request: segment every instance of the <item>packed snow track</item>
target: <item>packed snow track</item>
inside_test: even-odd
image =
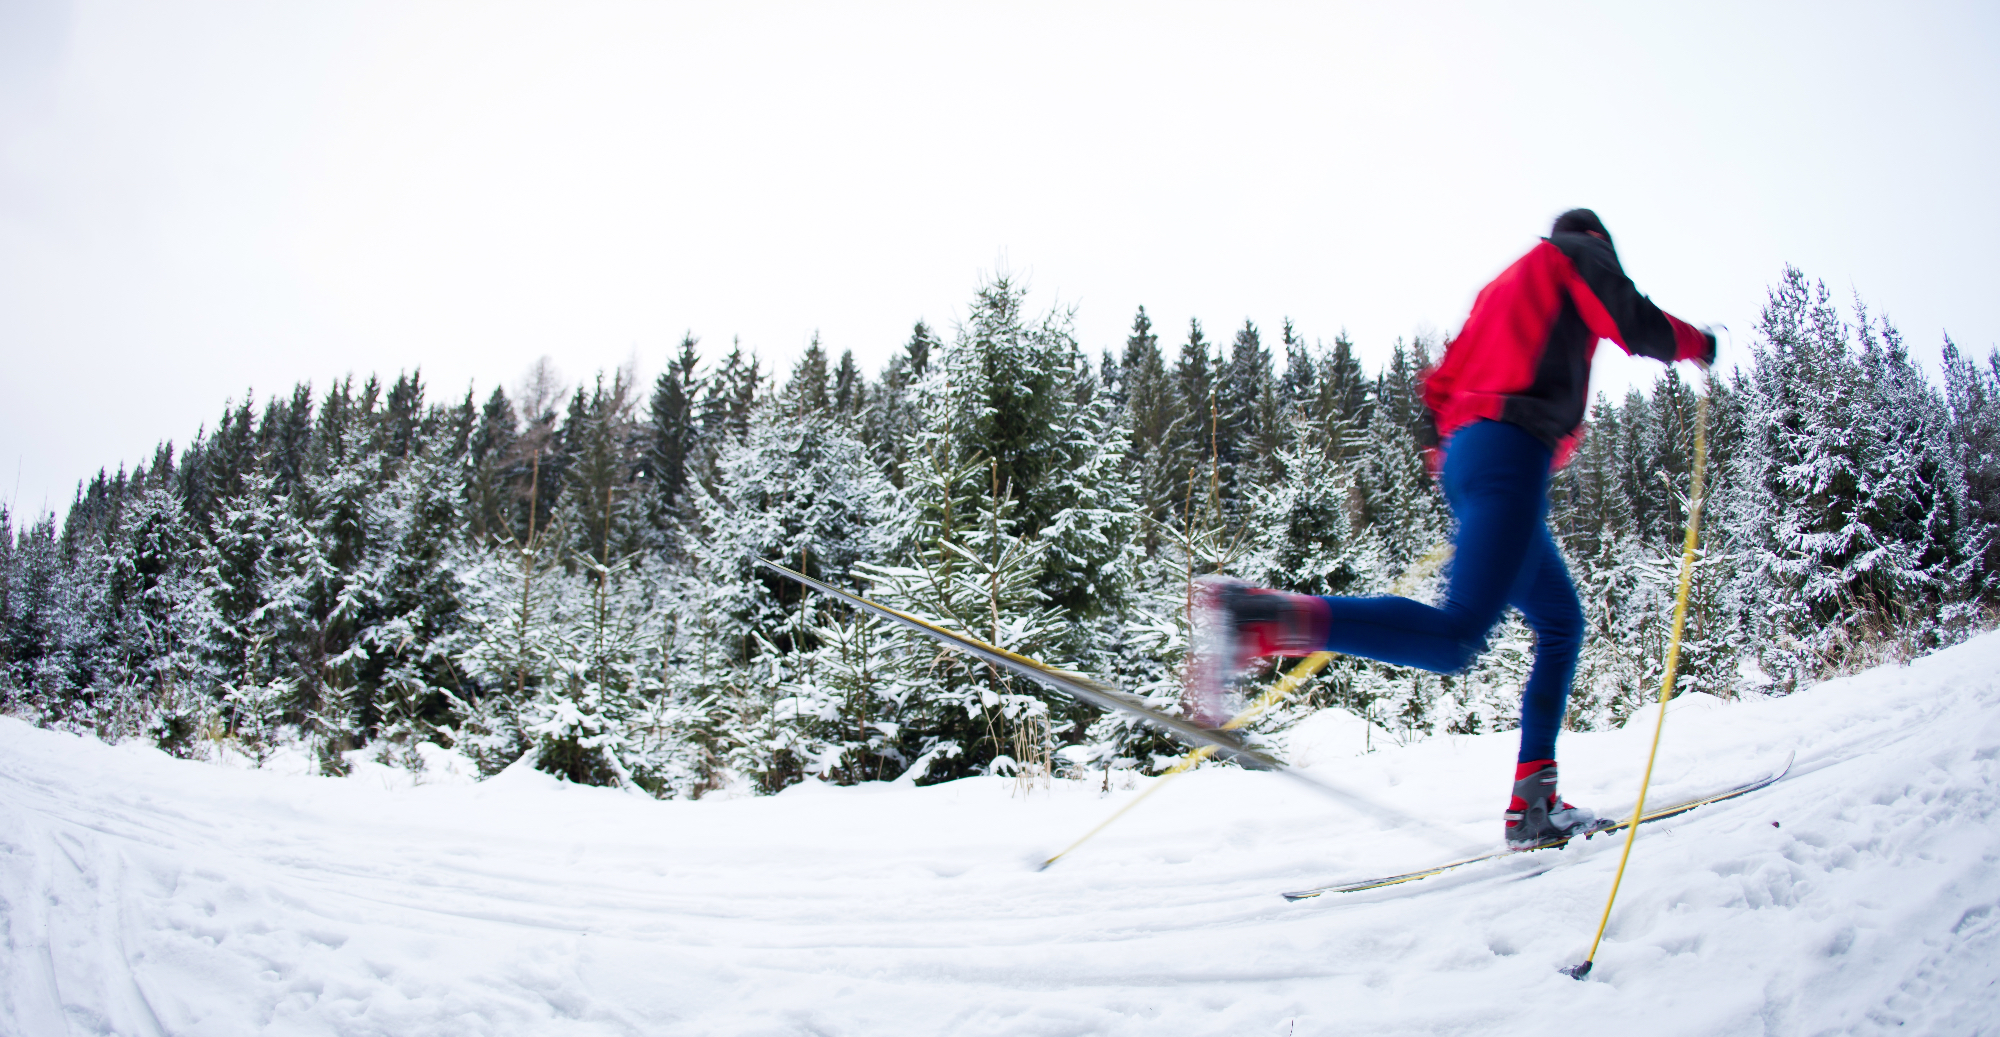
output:
[[[1062,782],[1024,794],[1003,777],[934,785],[802,786],[775,797],[668,803],[560,782],[518,767],[485,782],[398,786],[377,769],[333,780],[180,761],[0,720],[0,1034],[817,1034],[1547,1034],[1590,1019],[1630,1034],[2000,1033],[2000,636],[1990,635],[1903,667],[1887,667],[1778,698],[1725,704],[1696,695],[1671,710],[1653,795],[1664,801],[1755,776],[1796,749],[1794,772],[1773,788],[1644,828],[1593,976],[1580,984],[1559,973],[1585,952],[1617,858],[1617,838],[1500,860],[1418,883],[1288,904],[1279,891],[1420,867],[1496,840],[1512,761],[1512,734],[1430,740],[1361,754],[1359,722],[1328,712],[1300,725],[1288,749],[1297,762],[1452,833],[1455,846],[1410,826],[1387,830],[1277,776],[1216,767],[1184,778],[1046,873],[1032,868],[1153,780]],[[1630,807],[1653,719],[1643,714],[1622,730],[1563,737],[1565,797],[1609,812]]]

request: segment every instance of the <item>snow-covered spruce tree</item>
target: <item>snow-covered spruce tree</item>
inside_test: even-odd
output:
[[[1278,408],[1284,420],[1294,420],[1314,397],[1317,390],[1317,365],[1312,346],[1301,337],[1292,320],[1288,317],[1283,321],[1281,343],[1285,359],[1285,370],[1277,388]],[[1285,431],[1280,424],[1279,431]]]
[[[742,744],[730,752],[730,766],[770,792],[799,780],[813,766],[840,763],[825,751],[845,734],[836,715],[827,711],[776,707],[797,705],[787,685],[795,682],[791,669],[817,646],[809,625],[794,619],[809,592],[758,567],[755,558],[777,560],[819,578],[844,582],[857,564],[877,558],[875,505],[887,483],[860,443],[825,407],[824,372],[808,355],[780,400],[760,402],[740,442],[725,440],[716,458],[714,484],[693,495],[694,515],[700,534],[690,554],[708,589],[699,601],[683,603],[729,652],[727,663],[748,672],[719,684],[741,696],[717,706],[740,717]]]
[[[7,580],[5,627],[6,650],[5,711],[44,725],[91,729],[100,725],[86,691],[96,679],[104,649],[101,624],[96,621],[102,590],[102,564],[73,565],[65,560],[54,516],[45,515],[13,536]],[[127,732],[105,723],[103,733],[116,737]]]
[[[1870,527],[1866,505],[1880,460],[1880,440],[1866,430],[1882,416],[1864,371],[1848,344],[1848,331],[1823,285],[1810,284],[1797,268],[1788,267],[1761,314],[1753,368],[1746,387],[1754,467],[1762,506],[1752,510],[1739,565],[1737,598],[1756,602],[1761,664],[1788,690],[1799,682],[1883,658],[1893,617],[1889,603],[1897,590],[1894,566],[1887,566],[1885,531]]]
[[[1176,430],[1188,419],[1182,412],[1181,401],[1165,365],[1151,321],[1143,306],[1138,309],[1121,358],[1119,381],[1125,399],[1124,421],[1128,434],[1123,476],[1131,488],[1141,523],[1139,537],[1143,550],[1149,557],[1158,551],[1162,541],[1162,528],[1171,522],[1177,491],[1186,480],[1186,459],[1176,449]]]
[[[1050,604],[1064,611],[1077,626],[1059,647],[1071,658],[1097,641],[1081,624],[1120,611],[1122,558],[1137,528],[1131,494],[1121,474],[1124,467],[1117,419],[1094,394],[1094,381],[1074,339],[1070,312],[1056,309],[1031,322],[1024,310],[1026,290],[1000,277],[981,288],[960,333],[939,364],[940,373],[924,391],[941,395],[951,423],[950,448],[960,465],[983,457],[992,463],[998,495],[1018,502],[1001,533],[1028,541],[1046,541],[1036,585]],[[927,408],[926,432],[936,429],[937,413]]]
[[[363,744],[371,705],[361,693],[354,678],[354,636],[366,602],[361,573],[376,543],[378,510],[371,505],[380,467],[368,454],[366,420],[373,413],[375,382],[356,395],[350,379],[333,385],[324,398],[314,429],[310,473],[293,497],[293,511],[311,546],[307,556],[294,559],[293,583],[285,592],[296,602],[299,636],[291,647],[299,680],[293,707],[325,770],[337,774],[346,766],[340,754]]]
[[[630,728],[646,706],[642,685],[649,619],[646,598],[638,581],[628,580],[633,558],[571,558],[582,573],[551,573],[557,603],[544,639],[551,657],[549,671],[521,708],[518,720],[537,769],[577,783],[659,791],[659,782],[642,782],[625,757],[634,735]]]
[[[1751,529],[1767,507],[1757,460],[1760,431],[1752,426],[1754,398],[1741,372],[1712,372],[1707,383],[1710,411],[1706,481],[1698,564],[1693,592],[1708,625],[1701,637],[1720,646],[1729,673],[1712,664],[1707,670],[1713,679],[1712,693],[1732,695],[1761,689],[1756,660],[1762,606],[1742,596],[1751,584],[1742,578],[1749,555],[1746,547],[1762,534]]]
[[[15,596],[17,565],[20,557],[17,549],[14,517],[5,504],[0,504],[0,713],[14,712],[18,687],[15,667],[17,614]]]
[[[860,426],[860,438],[892,483],[899,483],[902,469],[907,459],[907,446],[917,434],[921,419],[915,387],[928,372],[932,356],[940,351],[941,345],[927,323],[917,321],[903,351],[894,355],[883,372],[876,389],[868,395]]]
[[[1362,487],[1366,523],[1379,531],[1388,564],[1398,572],[1409,567],[1447,537],[1449,529],[1448,513],[1436,482],[1431,477],[1419,442],[1418,429],[1428,425],[1420,400],[1422,372],[1427,361],[1420,348],[1413,351],[1398,340],[1388,366],[1375,381],[1368,421],[1362,434],[1357,479]]]
[[[1107,671],[1126,655],[1121,619],[1130,590],[1138,516],[1124,472],[1124,446],[1130,434],[1089,371],[1070,331],[1070,313],[1055,310],[1031,321],[1025,312],[1025,290],[1001,277],[981,287],[966,322],[921,389],[926,424],[905,476],[905,488],[921,487],[927,497],[912,510],[941,516],[952,493],[968,493],[989,520],[986,526],[964,523],[965,511],[953,510],[954,534],[935,519],[924,536],[905,542],[910,568],[924,568],[921,552],[943,550],[942,544],[978,545],[962,563],[983,571],[999,626],[1018,628],[1009,637],[1053,637],[1035,650],[1064,664]],[[1010,722],[1046,723],[1065,742],[1081,742],[1096,710],[1034,687],[1012,685],[993,694],[1031,696],[1040,706],[1001,707]],[[997,573],[1032,565],[1034,597],[1012,603]],[[963,767],[984,765],[989,751],[960,741]],[[1067,621],[1051,632],[1036,617],[1046,608],[1056,609]],[[1051,748],[1045,743],[1033,749],[1039,757]]]
[[[1170,410],[1172,421],[1163,431],[1163,448],[1160,453],[1170,509],[1184,516],[1187,510],[1185,489],[1190,483],[1219,474],[1219,413],[1215,382],[1220,359],[1214,355],[1198,319],[1191,319],[1187,338],[1182,344],[1168,379],[1175,399]]]
[[[1046,544],[1010,532],[1020,505],[1000,482],[997,462],[981,456],[961,457],[952,436],[956,409],[940,374],[927,394],[927,415],[934,423],[912,445],[902,488],[884,495],[885,511],[895,516],[897,565],[861,564],[856,570],[873,584],[873,595],[883,603],[1023,655],[1045,657],[1064,621],[1036,585]],[[1019,763],[1025,749],[1038,758],[1049,752],[1045,736],[1049,729],[1050,703],[1040,689],[993,666],[907,640],[887,661],[884,695],[897,703],[898,754],[908,760],[913,780],[941,780]]]
[[[2000,605],[2000,349],[1991,351],[1983,368],[1962,355],[1948,335],[1944,339],[1942,364],[1954,455],[1965,474],[1968,501],[1963,526],[1963,545],[1969,568],[1967,588],[1968,602],[1975,605],[1989,618]]]
[[[1272,457],[1267,480],[1252,491],[1248,521],[1259,541],[1237,570],[1254,583],[1297,592],[1326,595],[1370,595],[1388,592],[1390,575],[1378,532],[1362,523],[1360,488],[1344,451],[1345,423],[1333,423],[1330,430],[1342,439],[1324,439],[1326,428],[1302,408],[1288,417],[1285,441]],[[1339,659],[1271,720],[1277,725],[1320,707],[1334,705],[1365,716],[1374,716],[1379,682],[1358,679],[1370,665],[1360,660]]]
[[[466,711],[455,732],[454,746],[487,774],[496,773],[534,748],[530,736],[522,727],[522,711],[550,680],[558,660],[566,653],[559,625],[564,576],[556,546],[564,539],[563,531],[530,528],[522,540],[511,540],[479,555],[460,574],[466,594],[464,646],[458,656],[460,671],[476,682],[476,689],[465,695]]]
[[[559,586],[544,641],[551,655],[549,671],[520,709],[519,728],[531,741],[536,767],[575,782],[626,787],[657,795],[682,791],[689,783],[660,700],[666,683],[659,679],[655,615],[662,605],[659,582],[632,577],[641,562],[648,501],[633,493],[629,475],[636,467],[639,439],[633,433],[631,393],[621,374],[606,385],[601,377],[593,391],[574,402],[564,438],[570,453],[568,483],[554,532],[565,534],[564,574],[553,578]]]
[[[731,774],[725,757],[734,745],[733,726],[738,717],[727,706],[745,701],[744,668],[734,662],[721,640],[715,614],[705,606],[710,588],[694,559],[684,556],[670,560],[647,554],[638,558],[623,582],[624,593],[644,595],[641,668],[637,685],[643,695],[626,725],[626,740],[620,755],[632,769],[637,782],[658,797],[694,798],[728,783]]]
[[[471,543],[483,545],[500,543],[523,535],[516,526],[515,486],[524,474],[519,471],[520,462],[528,460],[517,446],[520,425],[513,405],[502,389],[496,387],[482,407],[468,442],[468,470],[463,478],[467,527],[462,537]]]
[[[1330,595],[1368,594],[1380,591],[1386,566],[1377,532],[1364,526],[1359,489],[1354,469],[1344,461],[1343,440],[1321,441],[1319,427],[1303,415],[1293,415],[1286,423],[1287,438],[1275,454],[1269,480],[1253,494],[1250,526],[1265,538],[1241,570],[1257,584],[1303,593]]]
[[[751,416],[764,394],[767,377],[762,369],[760,359],[753,354],[747,356],[737,342],[727,357],[710,372],[703,385],[700,408],[701,433],[693,477],[712,489],[717,479],[716,466],[719,453],[726,444],[743,442],[748,433]]]
[[[1308,414],[1320,427],[1321,442],[1343,441],[1344,458],[1352,463],[1359,457],[1364,440],[1354,433],[1365,428],[1371,419],[1373,407],[1371,383],[1354,351],[1354,344],[1343,330],[1336,338],[1332,348],[1318,362]]]
[[[1215,452],[1225,500],[1236,514],[1249,506],[1252,488],[1263,481],[1263,467],[1284,431],[1278,423],[1275,379],[1270,351],[1263,346],[1256,324],[1246,319],[1235,335],[1227,360],[1220,365],[1216,399]]]
[[[835,417],[858,430],[862,416],[866,412],[869,394],[866,380],[853,356],[853,351],[845,350],[832,372],[829,393],[829,407]]]
[[[287,496],[303,479],[308,466],[314,410],[313,391],[308,383],[296,384],[289,398],[274,397],[267,400],[264,414],[258,424],[256,439],[258,452],[262,460],[259,471],[271,478],[270,494],[279,498]]]
[[[286,706],[295,694],[296,684],[278,638],[297,627],[284,622],[287,602],[274,601],[272,594],[283,586],[272,578],[279,559],[272,557],[295,548],[298,531],[272,475],[258,471],[245,479],[242,494],[223,503],[212,533],[215,562],[211,577],[215,619],[211,645],[221,686],[223,720],[229,736],[260,766],[282,739]]]
[[[219,690],[212,639],[219,624],[210,581],[212,555],[204,537],[192,525],[177,496],[161,489],[148,490],[129,506],[123,526],[100,559],[102,596],[96,599],[96,619],[109,652],[99,658],[107,665],[92,675],[90,687],[103,691],[128,687],[143,697],[147,729],[157,746],[177,755],[197,756],[207,751],[202,741],[215,717]]]
[[[441,445],[419,441],[375,501],[382,538],[364,573],[368,594],[367,622],[357,628],[356,644],[368,654],[356,672],[363,686],[370,688],[377,713],[372,736],[392,744],[401,764],[418,770],[422,764],[416,745],[425,742],[450,742],[453,723],[466,713],[465,686],[450,659],[460,646],[466,594],[458,571],[463,562],[459,533],[464,524],[457,463]]]
[[[1643,668],[1636,650],[1622,642],[1624,632],[1619,623],[1623,601],[1629,596],[1629,573],[1622,564],[1635,546],[1629,501],[1623,490],[1616,447],[1626,441],[1623,410],[1600,394],[1590,408],[1586,433],[1569,465],[1552,476],[1549,524],[1568,561],[1584,617],[1585,635],[1570,697],[1567,724],[1573,729],[1591,729],[1610,717],[1613,706],[1639,685]]]
[[[795,648],[783,654],[767,653],[759,662],[779,694],[751,727],[753,744],[760,743],[785,756],[803,775],[844,784],[895,777],[906,769],[912,758],[901,748],[907,716],[902,708],[910,689],[897,679],[896,658],[914,647],[900,641],[907,633],[871,615],[818,598],[803,600],[790,614],[785,637]]]
[[[1651,701],[1664,677],[1665,655],[1669,644],[1690,503],[1694,436],[1698,401],[1677,367],[1669,367],[1657,380],[1649,399],[1642,400],[1646,420],[1626,423],[1643,426],[1636,463],[1627,462],[1632,475],[1631,492],[1646,503],[1632,506],[1638,521],[1637,583],[1645,592],[1629,606],[1637,622],[1636,636],[1627,643],[1639,646],[1645,663],[1637,702]],[[1712,549],[1718,539],[1711,530],[1699,540],[1676,676],[1676,694],[1701,691],[1727,697],[1733,694],[1738,683],[1737,664],[1743,641],[1734,635],[1728,606],[1718,581],[1727,573],[1731,560]],[[1729,420],[1736,412],[1711,408],[1711,435],[1718,419]],[[1712,493],[1716,473],[1712,467],[1705,475]],[[1724,445],[1736,438],[1725,429]],[[1613,708],[1620,717],[1630,712]]]
[[[655,548],[680,549],[678,544],[669,544],[668,537],[679,529],[682,498],[696,464],[701,432],[697,396],[701,385],[696,373],[699,364],[698,339],[690,332],[684,336],[676,353],[654,383],[647,420],[642,431],[644,445],[638,459],[638,475],[646,501],[646,537]]]
[[[1884,317],[1872,324],[1863,303],[1855,299],[1855,326],[1860,348],[1859,361],[1874,417],[1865,426],[1874,437],[1866,452],[1868,477],[1859,520],[1877,533],[1876,557],[1859,563],[1873,570],[1888,588],[1882,615],[1894,626],[1902,654],[1913,655],[1962,640],[1972,632],[1979,615],[1972,593],[1981,545],[1968,535],[1969,494],[1963,462],[1953,449],[1949,410],[1944,394],[1911,362],[1898,330]]]

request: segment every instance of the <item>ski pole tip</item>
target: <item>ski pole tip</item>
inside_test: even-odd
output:
[[[1586,978],[1593,966],[1592,960],[1587,960],[1578,965],[1560,970],[1572,978],[1580,981]]]

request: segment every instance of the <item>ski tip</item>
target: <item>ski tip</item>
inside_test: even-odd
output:
[[[1578,965],[1560,970],[1566,975],[1580,981],[1586,979],[1594,964],[1591,960],[1587,960]]]

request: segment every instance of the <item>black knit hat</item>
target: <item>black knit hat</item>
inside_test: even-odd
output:
[[[1594,232],[1603,236],[1608,243],[1612,238],[1595,212],[1584,207],[1567,211],[1556,219],[1551,230],[1551,235],[1563,233],[1585,233]]]

